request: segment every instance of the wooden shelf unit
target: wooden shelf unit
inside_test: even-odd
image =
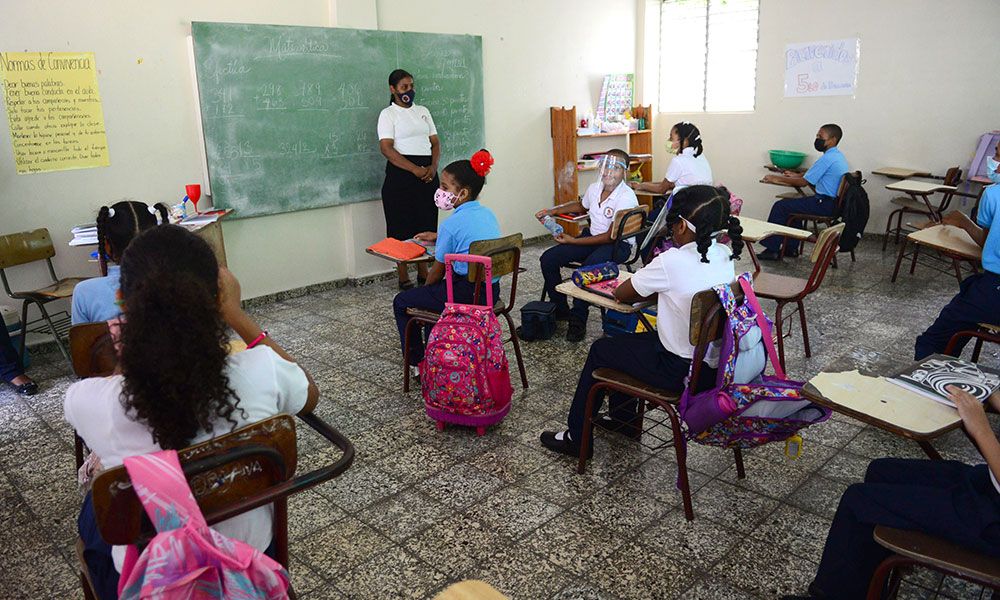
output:
[[[568,109],[560,107],[550,107],[550,123],[553,148],[554,206],[580,199],[578,179],[578,171],[595,171],[596,167],[577,168],[577,162],[580,157],[577,145],[577,139],[609,137],[626,137],[626,151],[632,154],[652,154],[652,114],[651,105],[633,107],[631,113],[633,117],[645,119],[646,128],[638,131],[603,133],[578,135],[578,122],[575,105]],[[639,170],[643,182],[652,181],[652,160],[641,160]],[[639,198],[640,204],[651,205],[653,196],[642,194]]]

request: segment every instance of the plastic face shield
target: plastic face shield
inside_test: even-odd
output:
[[[599,165],[599,175],[603,184],[606,189],[613,190],[623,181],[627,171],[627,164],[621,157],[609,154],[603,156]]]

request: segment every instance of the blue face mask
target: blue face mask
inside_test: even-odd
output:
[[[411,106],[415,98],[415,89],[411,89],[411,90],[399,95],[399,99],[405,107]]]
[[[986,175],[992,182],[996,183],[1000,183],[1000,174],[996,173],[997,169],[1000,165],[996,160],[991,157],[987,157],[987,171]]]

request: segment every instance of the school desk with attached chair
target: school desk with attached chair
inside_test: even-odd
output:
[[[612,310],[626,314],[637,314],[638,318],[646,328],[646,331],[654,331],[655,327],[651,326],[642,311],[646,308],[657,305],[655,297],[649,300],[642,301],[635,304],[622,303],[612,298],[579,287],[571,281],[565,281],[556,286],[557,291],[570,297],[580,299],[598,307],[603,311]],[[631,277],[633,273],[627,272],[620,272],[618,279],[619,285]]]
[[[890,382],[885,377],[864,375],[855,370],[847,372],[823,372],[809,380],[803,389],[803,395],[815,403],[887,432],[915,441],[930,459],[942,459],[940,455],[930,442],[945,434],[962,427],[962,421],[956,409],[943,403]],[[912,363],[900,362],[900,367],[888,374],[889,378],[898,375],[927,360],[936,359],[946,360],[953,357],[943,355],[931,355],[923,360]]]
[[[755,268],[754,276],[761,272],[761,266],[751,243],[755,243],[774,235],[780,235],[804,241],[813,235],[810,231],[772,223],[749,217],[740,216],[739,219],[742,230],[741,238],[746,242],[752,242],[745,245]]]
[[[882,250],[886,249],[889,236],[895,234],[894,243],[898,244],[901,233],[906,233],[908,229],[916,228],[908,222],[904,226],[903,219],[908,215],[914,215],[933,222],[939,222],[945,211],[958,191],[957,187],[949,190],[949,186],[956,186],[961,183],[962,168],[958,167],[951,167],[943,178],[939,178],[928,175],[922,177],[934,179],[942,179],[940,184],[943,195],[937,207],[930,207],[928,194],[919,199],[911,192],[906,192],[908,196],[891,198],[890,202],[897,207],[890,214],[887,220]],[[894,185],[903,185],[911,188],[913,183],[924,183],[913,179],[907,179],[897,184],[890,184],[887,189],[899,190]],[[891,223],[896,219],[895,228]]]
[[[940,252],[951,269],[945,269],[933,262],[925,261],[920,264],[942,273],[955,273],[960,286],[963,278],[960,262],[969,263],[973,272],[977,272],[982,259],[983,248],[974,242],[965,230],[951,225],[935,224],[909,234],[905,237],[900,249],[890,282],[895,282],[909,243],[914,243],[913,253],[909,254],[911,258],[910,275],[914,273],[921,246]]]
[[[782,199],[786,199],[810,196],[812,194],[805,191],[804,187],[777,181],[764,181],[762,178],[760,182],[775,185],[794,188],[795,191],[783,192],[776,194],[775,198]],[[783,169],[770,165],[764,165],[765,170],[781,175],[788,171],[802,176],[808,169],[801,167],[793,169]],[[814,193],[814,187],[809,183],[810,192]]]

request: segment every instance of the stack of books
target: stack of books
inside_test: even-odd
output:
[[[90,224],[78,225],[70,229],[74,237],[69,243],[70,246],[97,245],[98,241],[97,227],[95,222]]]

